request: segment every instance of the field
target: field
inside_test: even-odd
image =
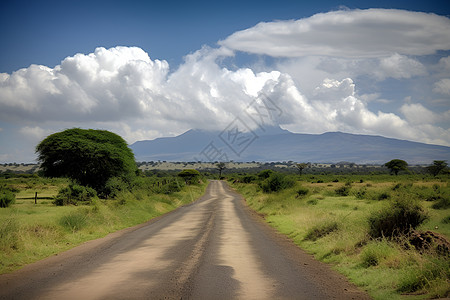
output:
[[[0,185],[16,191],[16,202],[7,208],[0,208],[0,274],[13,271],[27,264],[72,248],[86,241],[102,237],[112,232],[142,223],[192,201],[202,195],[207,184],[206,180],[199,184],[183,186],[179,192],[165,193],[147,188],[136,188],[131,192],[125,191],[121,192],[113,199],[103,200],[96,198],[87,203],[81,202],[77,205],[55,206],[52,201],[61,188],[67,187],[70,182],[66,179],[44,179],[32,174],[0,179]],[[152,182],[151,186],[159,187],[158,182],[168,182],[166,178],[149,178],[148,181]],[[35,205],[35,192],[39,194]]]
[[[367,291],[376,299],[424,299],[436,297],[448,297],[450,289],[449,241],[450,235],[450,188],[448,175],[406,174],[395,176],[384,174],[312,174],[296,175],[265,170],[251,173],[225,174],[230,184],[245,197],[248,205],[262,215],[269,224],[290,238],[295,243],[322,261],[330,264],[356,284]],[[121,182],[116,182],[114,196],[107,200],[96,197],[88,201],[78,202],[74,205],[56,206],[53,201],[60,190],[71,185],[68,179],[45,179],[32,174],[8,175],[0,179],[0,187],[14,191],[16,200],[9,208],[0,208],[0,273],[10,272],[27,264],[71,248],[86,241],[102,237],[112,232],[141,223],[195,200],[204,192],[208,180],[203,176],[198,184],[186,185],[177,181],[175,174],[157,171],[145,171],[146,176],[139,177],[130,189],[121,189]],[[418,224],[408,223],[407,233],[382,231],[378,237],[373,229],[375,223],[386,231],[385,224],[373,222],[391,211],[397,212],[399,204],[401,214],[418,213],[419,219]],[[216,180],[217,174],[206,173]]]
[[[235,175],[228,178],[234,188],[245,196],[248,205],[264,216],[269,224],[288,236],[297,244],[320,260],[330,264],[356,284],[366,290],[376,299],[420,299],[438,297],[448,297],[450,289],[450,273],[448,241],[450,236],[450,208],[449,204],[450,190],[448,177],[433,178],[426,175],[401,175],[397,176],[383,175],[309,175],[280,177],[292,182],[285,187],[281,186],[278,191],[264,191],[268,180],[254,175]],[[417,202],[427,219],[408,235],[383,236],[375,238],[370,235],[369,219],[390,207],[393,203],[404,199],[411,208]],[[443,246],[439,248],[437,239],[421,246],[414,243],[411,235],[425,232],[441,238]],[[427,236],[419,234],[420,238]]]

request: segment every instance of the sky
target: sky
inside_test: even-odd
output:
[[[190,129],[223,130],[238,117],[252,130],[259,126],[243,115],[250,103],[262,95],[272,101],[281,112],[269,122],[293,132],[317,134],[333,131],[375,135],[432,144],[450,146],[450,5],[444,1],[193,1],[7,1],[0,2],[0,163],[21,162],[36,162],[35,146],[48,135],[69,128],[78,127],[110,130],[120,135],[130,144],[136,141],[180,134]]]

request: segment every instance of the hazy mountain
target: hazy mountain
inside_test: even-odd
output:
[[[223,160],[246,161],[285,161],[308,162],[340,162],[345,161],[357,163],[369,163],[382,164],[394,158],[400,158],[411,164],[430,164],[434,160],[450,160],[450,147],[426,144],[377,136],[351,134],[338,132],[330,132],[322,134],[301,134],[289,132],[278,127],[271,127],[244,134],[229,131],[215,132],[199,130],[190,130],[176,137],[168,137],[136,142],[129,147],[134,151],[137,161],[155,161],[159,160],[174,161],[218,161]]]

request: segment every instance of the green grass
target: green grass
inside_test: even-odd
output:
[[[322,261],[328,263],[370,294],[375,299],[423,299],[449,296],[450,286],[449,259],[439,255],[431,250],[419,252],[412,247],[406,248],[402,240],[372,239],[369,235],[369,218],[386,207],[396,199],[412,199],[419,202],[430,218],[416,229],[422,231],[430,230],[440,234],[449,239],[450,233],[449,208],[432,209],[434,203],[449,195],[450,188],[448,178],[413,175],[390,176],[384,175],[324,175],[298,177],[295,186],[276,193],[264,193],[256,183],[250,184],[236,183],[232,185],[245,197],[250,207],[263,214],[270,225],[289,237],[298,245]]]
[[[169,194],[154,194],[138,190],[133,193],[125,192],[113,200],[95,200],[90,205],[68,206],[55,206],[50,199],[39,199],[37,205],[34,204],[34,192],[38,191],[46,197],[51,198],[57,194],[59,188],[67,186],[68,180],[55,180],[38,178],[30,179],[34,182],[26,182],[27,179],[15,178],[11,180],[1,180],[0,184],[7,184],[18,189],[16,202],[10,208],[0,208],[0,274],[13,271],[25,265],[74,247],[86,241],[102,237],[115,231],[142,223],[185,204],[192,202],[204,193],[207,182],[196,185],[185,186],[180,192]]]

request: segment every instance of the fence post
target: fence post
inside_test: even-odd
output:
[[[37,198],[38,192],[35,192],[35,204],[37,204]]]

